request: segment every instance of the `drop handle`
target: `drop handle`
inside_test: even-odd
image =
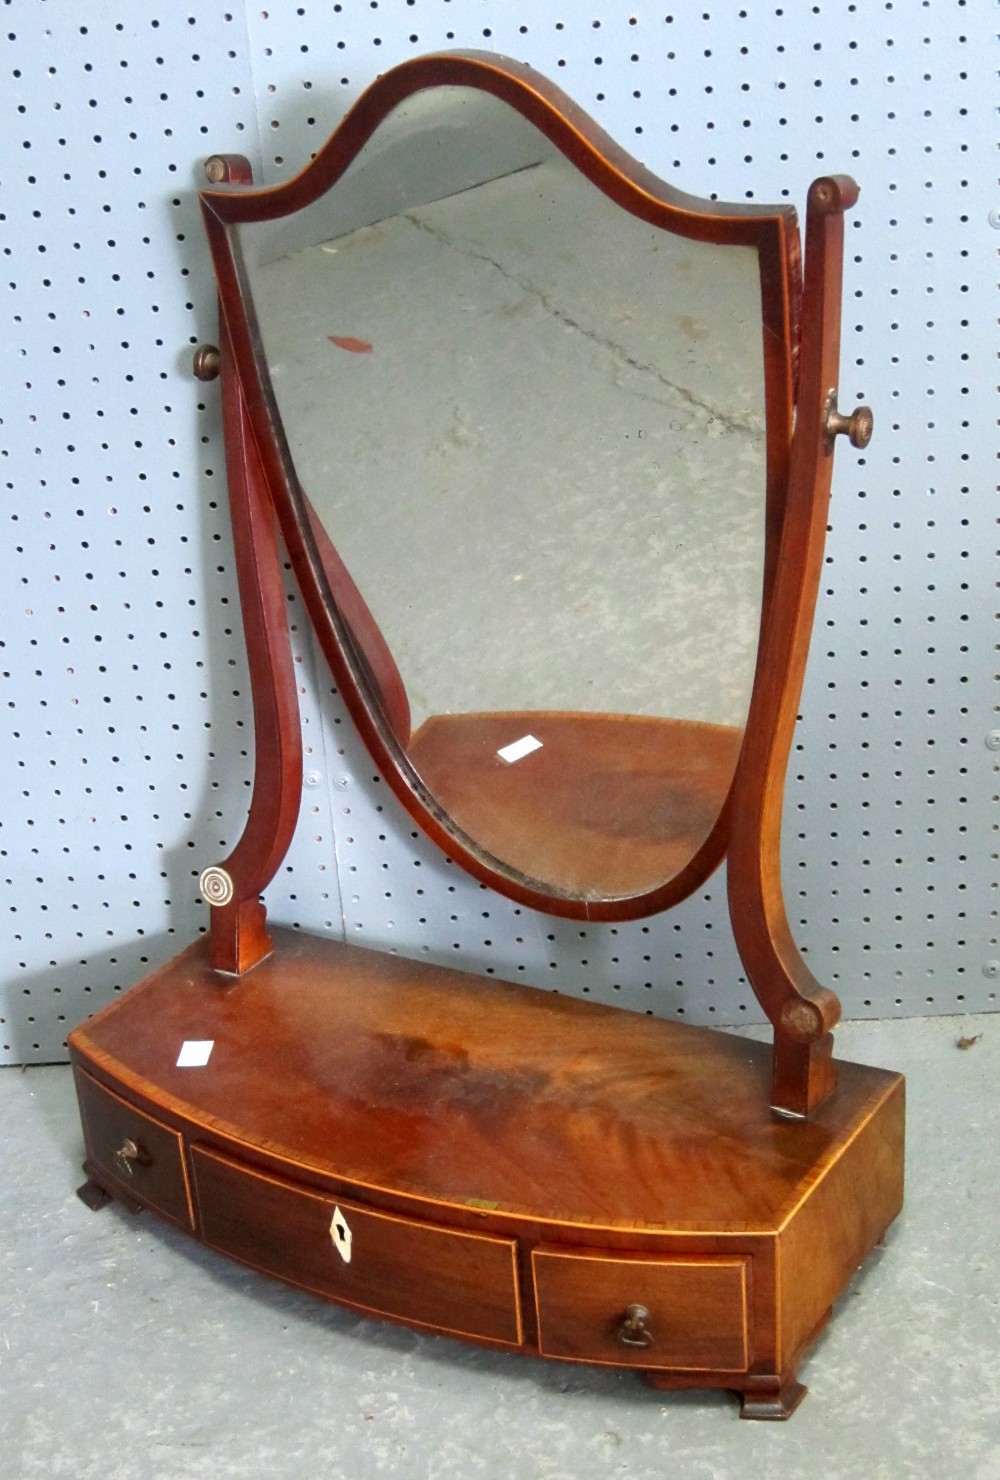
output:
[[[860,405],[848,416],[838,410],[836,389],[831,389],[827,397],[824,409],[824,426],[828,447],[832,448],[837,435],[846,435],[854,448],[862,450],[870,443],[874,427],[874,416],[871,408],[866,405]]]
[[[136,1167],[147,1167],[152,1164],[152,1158],[147,1150],[140,1141],[132,1137],[126,1137],[114,1153],[114,1161],[119,1170],[129,1177],[133,1176]]]
[[[617,1331],[617,1337],[620,1344],[627,1347],[647,1349],[653,1345],[654,1335],[646,1323],[649,1319],[649,1310],[641,1304],[631,1304],[627,1308]]]

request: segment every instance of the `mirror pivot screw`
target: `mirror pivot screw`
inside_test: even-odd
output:
[[[202,344],[196,348],[193,358],[193,372],[195,377],[201,381],[211,381],[219,377],[221,361],[220,351],[217,346],[209,344]]]
[[[824,424],[828,445],[831,449],[837,435],[847,435],[852,445],[862,451],[870,443],[874,427],[874,419],[872,409],[865,405],[858,406],[848,417],[838,411],[836,390],[832,389],[828,394],[824,410]]]

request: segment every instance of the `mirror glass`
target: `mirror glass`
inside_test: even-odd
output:
[[[272,388],[292,469],[384,636],[405,687],[410,716],[392,720],[400,745],[438,805],[501,868],[554,892],[589,899],[617,899],[657,889],[689,863],[715,826],[739,753],[756,661],[764,556],[765,430],[760,281],[756,248],[688,241],[617,206],[512,107],[477,89],[449,87],[419,92],[395,108],[330,191],[292,216],[234,227],[259,335],[260,371]]]

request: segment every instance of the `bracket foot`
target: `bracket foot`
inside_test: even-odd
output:
[[[103,1188],[93,1181],[89,1179],[76,1189],[77,1196],[90,1210],[95,1212],[101,1210],[106,1204],[112,1200],[111,1195]]]
[[[762,1385],[741,1393],[742,1404],[739,1418],[778,1421],[788,1420],[809,1390],[795,1378],[791,1377],[782,1383],[777,1381],[771,1386]]]

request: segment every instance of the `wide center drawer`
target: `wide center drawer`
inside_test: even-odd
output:
[[[305,1189],[281,1178],[255,1170],[199,1145],[191,1148],[203,1242],[236,1259],[313,1292],[362,1309],[451,1333],[519,1346],[522,1339],[514,1240],[443,1228],[414,1219],[374,1211],[358,1203]]]
[[[748,1365],[747,1314],[747,1257],[662,1258],[581,1253],[540,1245],[532,1253],[541,1353],[547,1356],[642,1367],[697,1371],[742,1372]]]

